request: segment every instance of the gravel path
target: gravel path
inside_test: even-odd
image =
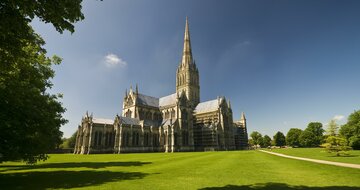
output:
[[[333,165],[337,166],[353,168],[358,169],[360,169],[360,165],[358,164],[353,164],[347,163],[337,162],[322,160],[306,158],[301,157],[291,156],[283,154],[267,151],[263,150],[259,150],[259,151],[274,155],[283,157],[288,158],[300,160],[312,162],[323,164]]]

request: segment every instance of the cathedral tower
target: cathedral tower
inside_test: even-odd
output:
[[[184,38],[184,44],[181,63],[179,65],[177,70],[176,87],[176,92],[179,97],[183,90],[184,91],[186,95],[186,96],[191,103],[194,108],[200,101],[200,94],[199,77],[199,73],[194,60],[193,60],[191,48],[190,36],[189,29],[188,18],[186,18],[186,22]]]

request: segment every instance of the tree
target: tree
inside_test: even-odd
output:
[[[255,145],[253,139],[248,139],[248,143],[250,147],[253,147]]]
[[[30,43],[36,43],[38,38],[32,29],[29,23],[36,17],[37,17],[43,22],[52,24],[58,32],[62,33],[66,30],[74,33],[74,27],[72,23],[82,20],[84,16],[81,11],[81,0],[68,0],[46,1],[42,0],[24,1],[2,0],[0,6],[0,48],[0,55],[2,64],[6,65],[10,65],[14,63],[14,61],[20,57],[26,56],[27,52],[23,49]]]
[[[321,122],[310,122],[305,130],[304,130],[300,136],[300,144],[305,147],[316,147],[320,146],[323,141],[323,136],[324,130]]]
[[[263,142],[261,142],[262,140],[262,136],[259,132],[255,131],[250,134],[250,135],[253,141],[254,145],[258,146],[259,145]]]
[[[60,144],[60,148],[73,148],[75,147],[76,139],[77,132],[76,132],[69,138],[64,138],[61,145]]]
[[[314,147],[318,146],[315,134],[312,132],[308,130],[304,130],[299,137],[299,142],[302,147]]]
[[[355,129],[352,125],[344,124],[346,125],[342,125],[339,131],[340,135],[340,136],[344,137],[349,143],[349,139],[353,136],[355,135]]]
[[[336,136],[338,133],[338,128],[339,128],[336,122],[337,121],[333,119],[331,120],[330,121],[328,125],[327,131],[326,132],[328,136]]]
[[[280,146],[280,147],[285,145],[286,139],[283,133],[279,131],[273,136],[275,137],[273,137],[275,144],[275,146]]]
[[[263,145],[264,141],[263,143],[264,139],[265,138],[261,137],[258,139],[258,143],[260,144],[257,144],[261,147],[264,147],[264,143]]]
[[[286,144],[289,146],[296,147],[300,147],[300,136],[303,131],[301,129],[295,128],[291,128],[288,132],[286,136]]]
[[[267,147],[271,146],[271,138],[267,135],[266,134],[263,138],[263,147]]]
[[[346,139],[338,136],[338,126],[335,120],[331,120],[329,123],[326,133],[327,133],[326,143],[325,143],[321,146],[326,148],[327,152],[331,153],[335,152],[337,157],[338,156],[341,154],[347,154],[347,151],[351,149],[351,147],[347,146]]]
[[[84,18],[81,12],[81,0],[75,0],[43,1],[42,0],[26,1],[19,1],[5,0],[0,3],[0,56],[1,60],[0,71],[0,151],[0,162],[14,160],[23,160],[29,163],[34,163],[40,160],[46,160],[48,156],[46,152],[56,147],[61,141],[62,131],[61,133],[60,126],[67,122],[61,115],[66,111],[58,100],[63,96],[50,94],[47,90],[53,86],[50,79],[54,77],[54,72],[51,67],[53,64],[60,64],[61,60],[57,55],[52,58],[47,57],[46,51],[43,47],[45,43],[43,39],[37,34],[34,31],[30,25],[31,20],[36,16],[42,21],[46,23],[52,23],[56,29],[61,33],[66,30],[74,33],[74,26],[71,24]]]
[[[360,136],[352,136],[351,138],[350,136],[349,142],[349,146],[350,146],[355,150],[360,150]]]
[[[356,111],[353,112],[353,113],[349,115],[347,123],[341,127],[339,131],[341,136],[345,138],[350,146],[354,149],[359,150],[360,150],[360,126],[360,110]]]
[[[336,136],[328,136],[327,140],[326,138],[326,143],[323,144],[322,147],[325,147],[326,151],[330,153],[336,153],[336,156],[341,156],[339,155],[344,154],[346,155],[348,150],[352,150],[350,149],[352,148],[346,145],[346,140],[343,138]]]

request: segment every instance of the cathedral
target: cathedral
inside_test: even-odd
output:
[[[190,38],[188,19],[186,19],[184,39],[184,44],[181,61],[176,71],[176,89],[175,93],[163,97],[157,98],[140,93],[137,84],[135,89],[130,88],[129,92],[125,92],[121,116],[116,115],[114,119],[107,119],[97,118],[87,113],[82,119],[77,131],[76,142],[74,154],[106,153],[154,152],[210,151],[233,150],[247,149],[248,145],[248,141],[247,128],[245,115],[243,111],[239,121],[234,121],[232,110],[230,103],[225,97],[218,97],[212,100],[203,102],[200,101],[200,94],[199,71],[193,59]]]

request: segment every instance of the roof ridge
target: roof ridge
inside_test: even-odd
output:
[[[140,95],[141,95],[153,98],[159,99],[159,98],[152,96],[147,95],[139,93],[137,94]]]

